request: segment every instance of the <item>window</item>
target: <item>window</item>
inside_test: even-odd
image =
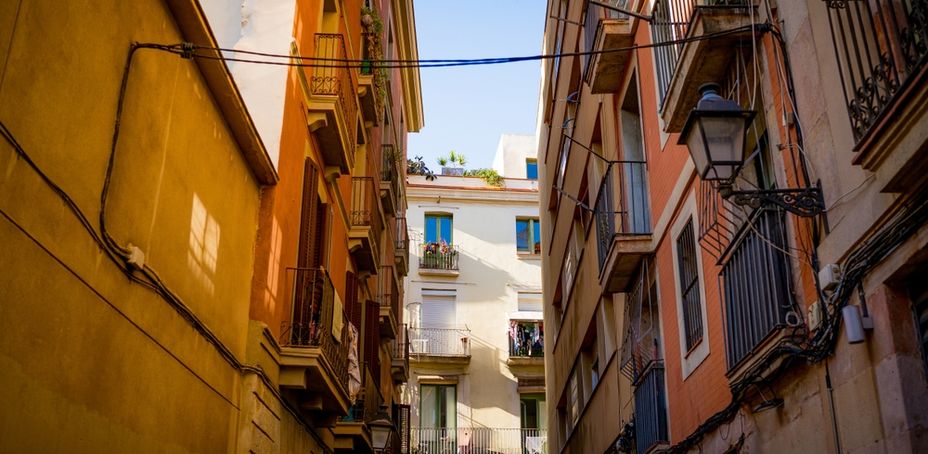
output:
[[[448,244],[452,244],[453,218],[451,214],[425,214],[425,241],[428,243],[439,243],[443,241]]]
[[[537,159],[531,158],[526,158],[526,178],[530,180],[538,180],[538,164]]]
[[[442,428],[444,429],[456,427],[456,385],[432,385],[424,384],[420,386],[420,427],[427,428]]]
[[[928,286],[922,281],[916,280],[911,287],[910,292],[914,310],[918,337],[923,357],[926,367],[928,367]],[[916,275],[925,275],[920,273],[916,273]]]
[[[517,252],[527,254],[541,254],[541,244],[540,223],[538,218],[520,218],[516,220],[516,234]]]
[[[542,293],[538,292],[520,292],[518,294],[518,310],[526,312],[535,312],[542,313],[543,300]]]
[[[452,452],[457,443],[456,436],[456,385],[421,384],[420,389],[420,409],[419,416],[420,438],[419,442],[425,452]]]
[[[567,423],[568,429],[568,433],[574,428],[579,419],[581,407],[580,400],[581,396],[578,370],[575,369],[570,375],[567,386],[567,405],[568,419]]]
[[[509,334],[510,340],[510,356],[526,358],[530,357],[541,358],[544,356],[544,338],[543,323],[540,321],[528,321],[510,320]]]
[[[697,249],[696,251],[693,221],[691,217],[676,241],[679,281],[683,315],[686,349],[690,350],[702,341],[703,325],[700,294],[698,282],[699,278],[696,259]]]
[[[547,426],[546,402],[544,394],[524,394],[520,396],[520,424],[521,428],[526,429],[545,430]],[[538,432],[528,431],[525,435],[528,437],[538,436]]]

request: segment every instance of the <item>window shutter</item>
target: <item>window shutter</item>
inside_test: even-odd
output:
[[[347,271],[346,274],[346,302],[348,318],[351,323],[356,327],[360,329],[363,315],[361,306],[358,300],[358,284],[354,273]]]
[[[314,237],[316,220],[317,204],[318,200],[316,170],[311,160],[307,159],[304,162],[304,168],[301,209],[298,267],[303,268],[307,268],[316,265],[312,260],[315,255],[314,248],[316,242]]]
[[[455,305],[456,293],[454,290],[431,290],[425,289],[422,294],[423,300],[421,310],[421,326],[424,328],[454,328],[456,324],[456,309]]]

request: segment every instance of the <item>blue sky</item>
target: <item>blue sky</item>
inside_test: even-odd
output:
[[[464,153],[468,160],[467,168],[490,167],[500,135],[504,133],[534,134],[540,71],[539,61],[495,65],[420,69],[424,104],[425,126],[419,133],[409,135],[408,157],[421,155],[432,170],[438,170],[436,158],[453,150]],[[445,0],[419,0],[414,3],[420,59],[457,58],[477,58],[532,55],[540,54],[544,22],[545,2],[541,0],[474,0],[462,2],[449,2]]]

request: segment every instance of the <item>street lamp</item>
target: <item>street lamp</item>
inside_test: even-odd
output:
[[[701,98],[690,114],[682,130],[678,143],[687,145],[699,175],[703,180],[727,182],[732,180],[744,163],[744,151],[745,133],[755,115],[754,111],[742,110],[737,102],[720,97],[718,84],[710,83],[700,87]]]
[[[383,452],[386,450],[395,427],[386,409],[387,405],[381,405],[380,409],[373,420],[367,423],[372,433],[372,442],[375,452]]]
[[[741,109],[737,102],[723,98],[718,93],[721,87],[717,84],[709,83],[701,86],[699,90],[702,96],[684,124],[678,143],[687,145],[700,179],[714,183],[723,198],[728,199],[739,205],[747,205],[755,209],[765,204],[775,205],[800,216],[816,216],[825,209],[821,190],[816,187],[793,189],[777,189],[742,191],[733,190],[733,184],[744,163],[744,149],[746,133],[755,116],[755,112]]]

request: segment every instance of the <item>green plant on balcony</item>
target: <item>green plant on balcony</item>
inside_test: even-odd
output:
[[[367,39],[367,60],[361,64],[361,74],[373,74],[373,81],[375,98],[375,102],[378,107],[377,112],[378,116],[382,115],[382,109],[379,107],[384,105],[387,93],[387,69],[378,63],[383,61],[383,53],[382,36],[384,29],[384,24],[377,10],[372,8],[363,7],[361,11],[361,21],[365,31],[364,35]]]

